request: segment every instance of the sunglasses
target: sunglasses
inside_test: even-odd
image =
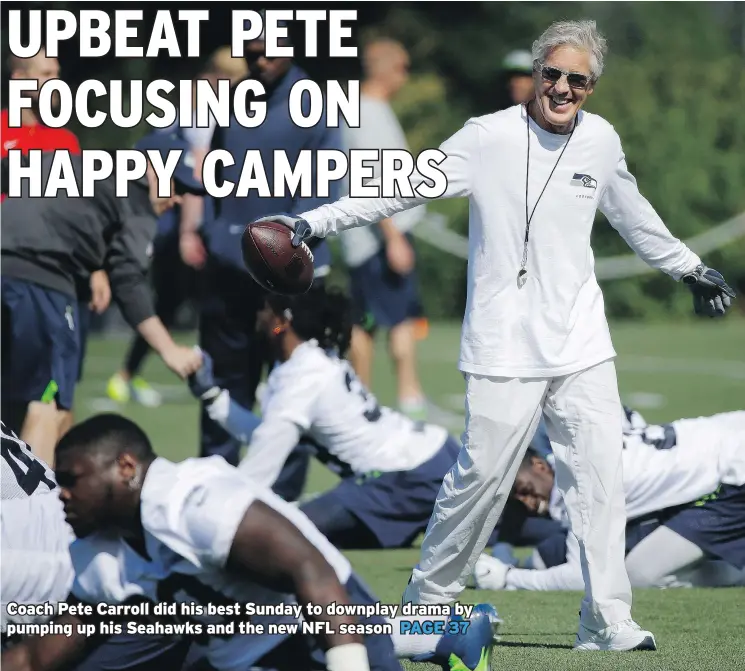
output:
[[[567,72],[555,67],[549,66],[542,66],[540,69],[541,77],[546,81],[555,84],[565,75],[569,86],[574,89],[586,89],[590,82],[590,77],[581,73]]]
[[[274,57],[266,56],[263,50],[259,51],[249,50],[244,50],[244,60],[250,65],[257,63],[259,59],[264,58],[268,61],[273,61],[282,57],[276,56]]]

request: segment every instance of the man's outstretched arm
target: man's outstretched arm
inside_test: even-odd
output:
[[[706,266],[698,256],[670,232],[658,214],[638,189],[636,180],[628,169],[621,143],[618,138],[617,153],[617,166],[600,199],[599,209],[629,245],[646,264],[664,272],[678,281],[682,280],[692,291],[696,315],[721,316],[725,313],[735,295],[734,291],[728,286],[719,272]]]
[[[334,203],[321,206],[294,216],[271,215],[258,220],[281,220],[296,232],[292,244],[297,247],[306,239],[335,235],[347,229],[375,224],[396,214],[423,204],[431,200],[469,196],[473,187],[473,175],[478,171],[480,128],[477,121],[470,120],[456,133],[444,142],[439,148],[446,157],[436,168],[446,178],[446,187],[443,193],[436,198],[419,195],[416,188],[424,186],[429,187],[431,180],[416,172],[409,178],[414,193],[413,197],[344,197]],[[364,186],[376,186],[380,184],[380,180],[373,180]]]
[[[606,217],[614,229],[621,235],[632,250],[648,265],[664,272],[679,281],[683,275],[693,271],[702,260],[680,240],[672,234],[653,207],[642,194],[638,188],[636,180],[628,169],[624,152],[619,139],[616,149],[618,153],[616,168],[600,198],[599,209]]]

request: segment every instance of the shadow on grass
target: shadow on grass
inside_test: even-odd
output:
[[[517,642],[500,640],[495,646],[495,649],[502,647],[525,648],[557,649],[564,649],[569,650],[573,649],[573,645],[563,644],[541,643]],[[532,631],[530,635],[536,635]]]

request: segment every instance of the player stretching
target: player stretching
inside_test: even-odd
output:
[[[375,600],[354,576],[347,560],[314,528],[302,513],[273,494],[269,489],[251,487],[238,471],[220,458],[190,459],[177,465],[156,456],[145,434],[132,422],[117,415],[99,415],[73,428],[58,444],[56,475],[67,521],[78,537],[70,548],[75,577],[69,601],[74,604],[128,604],[143,601],[228,605],[252,602],[264,606],[285,607],[287,614],[252,616],[251,623],[263,625],[298,622],[288,607],[294,604],[326,606],[332,603],[375,604]],[[364,636],[343,632],[343,625],[385,623],[381,617],[357,618],[341,615],[310,616],[305,619],[327,622],[333,633],[323,634],[316,643],[303,635],[273,635],[193,636],[197,658],[203,656],[216,671],[242,671],[255,666],[291,671],[323,663],[329,671],[400,671],[390,636],[381,635]],[[71,637],[52,635],[27,639],[2,654],[3,669],[45,670],[86,657],[95,641],[74,633]],[[246,620],[238,616],[197,616],[181,618],[196,626]],[[482,647],[488,648],[492,633],[487,615],[476,614]],[[64,615],[56,620],[57,625],[77,625],[98,617]],[[437,645],[441,659],[447,639],[467,637],[440,637]],[[488,670],[488,664],[468,668]],[[451,653],[460,648],[449,643]]]
[[[2,607],[0,613],[3,651],[23,639],[8,627],[42,626],[53,618],[45,612],[8,611],[8,605],[13,603],[28,607],[47,603],[54,607],[67,599],[74,577],[69,547],[76,537],[66,521],[54,474],[44,462],[34,455],[28,445],[2,423],[2,457],[0,461],[2,476],[2,505],[0,509],[0,530],[2,557],[0,588]],[[66,667],[67,671],[145,671],[149,669],[179,668],[189,651],[190,641],[185,637],[121,633],[91,640],[90,654],[73,668]]]
[[[632,619],[632,594],[624,561],[625,518],[621,466],[622,443],[621,412],[612,341],[596,276],[590,236],[598,209],[645,263],[691,285],[696,313],[723,316],[734,294],[721,277],[673,235],[639,191],[627,164],[621,140],[609,121],[581,109],[602,75],[606,44],[592,20],[554,23],[533,44],[534,95],[529,103],[472,119],[442,145],[442,185],[418,175],[412,178],[412,196],[343,199],[284,220],[295,232],[292,244],[370,224],[429,201],[423,194],[469,198],[469,252],[467,301],[459,366],[466,380],[467,421],[462,452],[444,481],[404,599],[416,603],[450,603],[462,593],[510,494],[514,477],[543,414],[557,462],[557,477],[580,548],[585,588],[575,646],[579,650],[611,650],[656,649],[655,638]]]
[[[230,398],[228,391],[215,387],[208,360],[190,380],[192,391],[206,403],[210,417],[250,447],[239,467],[253,481],[271,487],[292,450],[302,438],[314,448],[316,457],[343,480],[331,491],[301,506],[302,510],[336,547],[351,549],[392,548],[408,547],[426,527],[444,476],[458,458],[459,446],[444,428],[415,421],[389,408],[381,407],[357,378],[352,367],[344,358],[350,344],[353,320],[351,303],[343,294],[320,288],[295,298],[271,295],[257,318],[257,328],[268,338],[278,364],[270,374],[262,401],[262,421]]]
[[[678,420],[663,426],[647,425],[637,412],[626,413],[636,421],[628,425],[623,454],[624,488],[627,514],[626,539],[626,565],[633,587],[668,586],[679,584],[727,585],[742,584],[745,579],[745,410],[710,416]],[[577,538],[566,532],[552,536],[535,548],[532,563],[535,570],[510,567],[493,557],[482,555],[473,571],[477,586],[486,589],[574,590],[583,588]],[[526,457],[518,472],[513,495],[535,514],[548,514],[567,525],[566,512],[557,488],[551,460],[532,455]]]

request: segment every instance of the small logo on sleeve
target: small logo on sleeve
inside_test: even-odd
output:
[[[597,181],[589,175],[580,173],[575,173],[571,181],[571,185],[591,189],[597,189]]]

